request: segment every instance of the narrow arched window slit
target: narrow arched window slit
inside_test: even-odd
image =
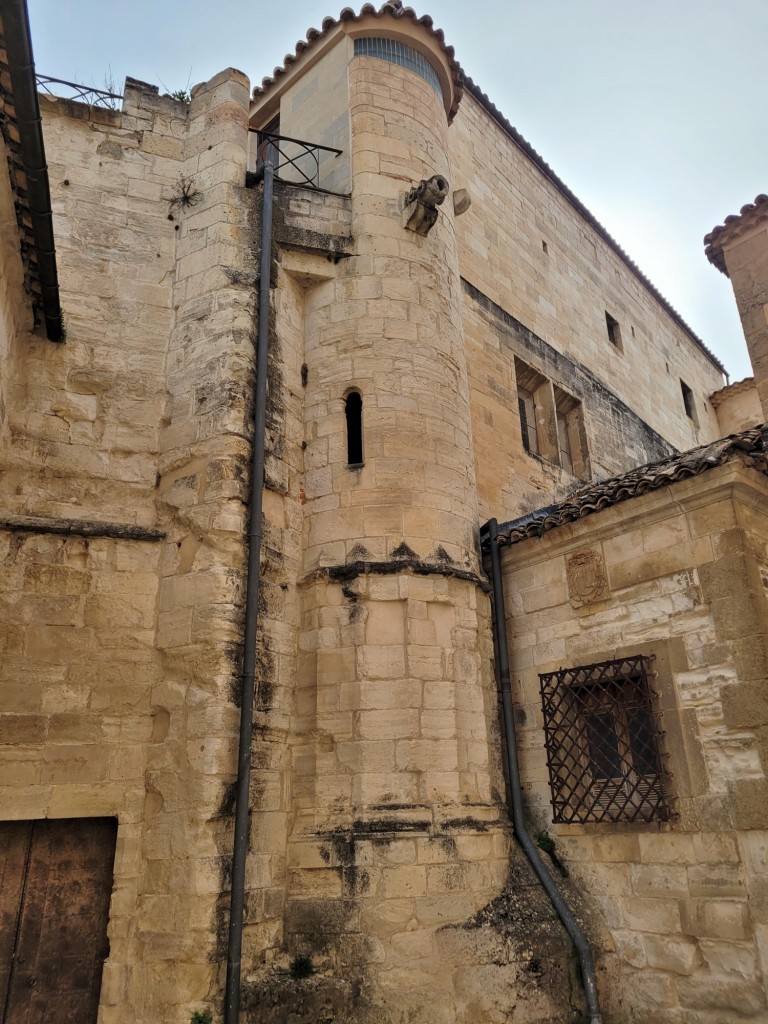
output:
[[[357,391],[351,391],[347,396],[345,402],[345,410],[347,434],[347,463],[349,467],[355,468],[363,465],[362,414],[362,395]]]

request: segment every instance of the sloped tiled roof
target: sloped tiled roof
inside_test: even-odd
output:
[[[716,227],[704,237],[705,252],[711,263],[724,274],[728,275],[722,249],[722,245],[737,235],[741,229],[754,222],[760,220],[768,218],[768,194],[759,194],[752,203],[743,205],[738,215],[734,214],[726,217],[724,223]]]
[[[593,514],[632,498],[702,473],[732,460],[737,460],[768,475],[768,423],[658,461],[638,467],[622,475],[581,488],[560,503],[556,503],[499,526],[498,533],[500,545],[511,545],[531,537],[538,537],[550,530]]]
[[[366,17],[382,18],[388,16],[409,20],[423,27],[429,35],[437,40],[450,68],[455,86],[454,98],[449,114],[449,123],[453,118],[457,111],[463,90],[463,76],[461,68],[455,58],[455,52],[452,46],[447,46],[442,30],[436,29],[432,18],[427,15],[419,17],[411,7],[403,7],[401,0],[390,0],[378,8],[367,2],[358,14],[351,8],[344,8],[337,18],[328,17],[323,20],[320,30],[313,28],[308,29],[305,40],[296,42],[295,53],[284,56],[283,65],[275,68],[272,75],[264,78],[260,86],[253,87],[253,97],[257,99],[263,95],[298,61],[305,51],[343,22],[358,22]]]

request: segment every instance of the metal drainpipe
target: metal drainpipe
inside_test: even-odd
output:
[[[578,952],[581,968],[590,1024],[602,1024],[594,964],[588,941],[528,833],[524,820],[516,735],[514,723],[508,649],[505,624],[504,598],[498,537],[498,523],[494,517],[480,531],[489,541],[492,574],[494,641],[501,688],[504,736],[510,788],[510,806],[515,836],[526,855]]]
[[[60,303],[49,182],[44,147],[27,10],[25,0],[5,0],[2,15],[8,65],[12,84],[22,163],[27,183],[27,199],[32,225],[47,337],[50,341],[63,341],[63,324]]]
[[[227,970],[224,1009],[224,1024],[238,1024],[241,986],[241,963],[245,894],[245,874],[249,833],[249,796],[253,729],[258,601],[260,588],[260,559],[262,532],[262,514],[265,467],[265,441],[272,235],[274,167],[269,154],[262,168],[263,182],[257,351],[256,356],[256,383],[251,478],[249,541],[246,588],[240,724],[231,889]]]

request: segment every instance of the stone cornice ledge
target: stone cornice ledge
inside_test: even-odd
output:
[[[56,517],[44,517],[25,515],[0,514],[0,529],[12,532],[24,532],[40,534],[49,534],[90,538],[103,538],[155,542],[165,539],[167,533],[160,529],[130,524]]]
[[[448,564],[424,561],[416,558],[398,558],[388,561],[367,561],[359,560],[348,563],[319,567],[310,571],[299,580],[300,586],[322,579],[341,583],[348,582],[365,575],[394,575],[406,571],[420,576],[433,575],[464,580],[473,583],[486,593],[490,593],[490,585],[488,581],[476,573]]]

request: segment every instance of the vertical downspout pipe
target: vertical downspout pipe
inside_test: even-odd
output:
[[[481,536],[489,542],[492,578],[494,643],[501,691],[503,725],[510,792],[510,806],[515,836],[531,864],[577,951],[580,962],[590,1024],[602,1024],[593,957],[587,940],[584,934],[526,829],[523,812],[521,784],[513,710],[501,562],[498,540],[498,522],[491,518],[481,532]]]
[[[241,964],[245,895],[245,874],[249,835],[249,799],[253,729],[258,603],[259,605],[263,496],[265,469],[265,443],[272,239],[274,179],[274,167],[268,154],[263,167],[263,181],[255,402],[252,455],[249,536],[246,588],[239,744],[231,886],[227,968],[224,1011],[224,1024],[238,1024],[241,986]]]

